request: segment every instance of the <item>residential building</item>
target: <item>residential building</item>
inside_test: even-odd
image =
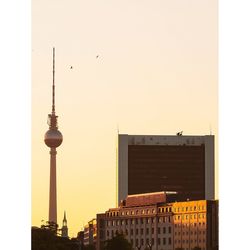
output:
[[[154,193],[133,195],[129,195],[126,200],[121,202],[119,207],[110,209],[104,213],[97,215],[97,250],[101,250],[105,241],[112,238],[118,233],[122,233],[132,245],[134,249],[169,250],[174,250],[178,248],[185,250],[191,250],[196,246],[201,248],[201,250],[213,250],[218,249],[218,201],[212,200],[200,200],[180,202],[168,202],[168,197],[172,195],[165,192],[158,192]]]
[[[96,245],[97,229],[97,223],[96,219],[92,219],[92,221],[91,219],[85,227],[84,225],[84,243],[85,247],[87,245]]]

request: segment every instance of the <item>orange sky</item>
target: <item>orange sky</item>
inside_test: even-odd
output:
[[[115,206],[115,187],[116,145],[117,123],[121,133],[136,134],[174,134],[182,129],[185,134],[209,134],[210,126],[213,134],[217,135],[218,110],[217,71],[217,1],[211,0],[164,0],[160,1],[138,0],[121,1],[113,0],[100,1],[66,0],[32,0],[32,225],[40,225],[42,220],[48,219],[49,169],[49,150],[43,142],[44,134],[48,128],[46,121],[51,109],[52,59],[52,47],[56,46],[56,112],[58,116],[59,128],[64,137],[63,144],[58,148],[57,163],[58,221],[60,225],[63,218],[63,211],[66,209],[70,236],[75,236],[85,223],[98,213]]]

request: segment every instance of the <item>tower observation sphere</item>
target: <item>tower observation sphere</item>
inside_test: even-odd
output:
[[[55,148],[60,146],[63,140],[63,138],[62,134],[59,130],[55,129],[50,129],[45,133],[44,140],[45,144],[49,147],[51,148]]]

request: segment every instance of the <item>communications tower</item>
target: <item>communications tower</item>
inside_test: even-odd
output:
[[[56,148],[60,146],[63,140],[63,138],[62,134],[58,129],[57,119],[58,117],[55,112],[55,48],[53,48],[53,74],[52,95],[52,110],[51,114],[48,115],[48,120],[49,130],[45,133],[44,140],[45,144],[49,147],[50,147],[50,180],[49,201],[49,222],[53,222],[57,224],[57,201],[56,180],[56,155],[57,153]]]

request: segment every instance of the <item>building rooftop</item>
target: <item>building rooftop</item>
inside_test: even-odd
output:
[[[169,191],[160,191],[162,192],[157,192],[140,194],[128,195],[126,199],[126,200],[121,203],[121,206],[126,207],[143,206],[147,205],[151,205],[161,203],[166,203],[167,201],[167,197],[168,195],[177,194],[177,192]]]

